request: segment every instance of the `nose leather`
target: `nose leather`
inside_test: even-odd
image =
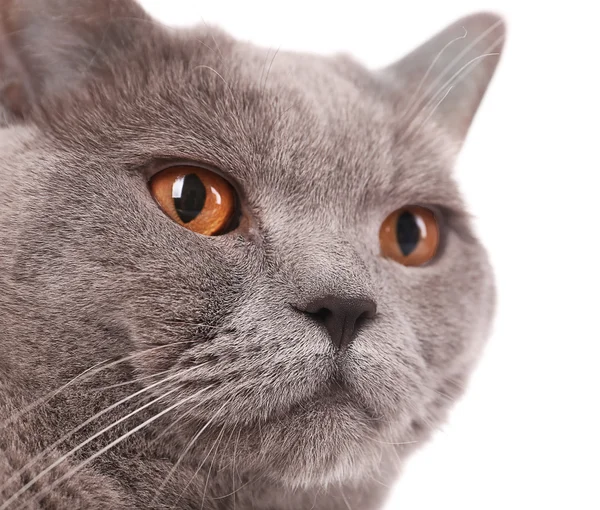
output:
[[[374,301],[368,298],[339,296],[326,296],[311,300],[299,310],[303,312],[325,327],[335,348],[341,350],[349,346],[354,339],[357,331],[364,322],[373,318],[376,313],[376,305]]]

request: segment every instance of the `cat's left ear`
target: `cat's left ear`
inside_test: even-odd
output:
[[[139,21],[148,19],[142,8],[133,0],[0,0],[0,118],[0,123],[9,123],[26,119],[30,111],[49,97],[66,93],[76,87],[82,79],[92,77],[114,58],[114,53],[122,51],[134,42],[140,28]],[[148,29],[148,23],[143,28]]]
[[[403,122],[408,136],[424,126],[428,121],[433,121],[450,133],[458,148],[461,146],[498,63],[505,36],[505,25],[502,19],[495,14],[479,13],[457,21],[398,62],[382,70],[383,78],[402,96]]]

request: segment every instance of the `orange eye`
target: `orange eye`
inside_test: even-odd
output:
[[[396,211],[387,217],[380,230],[380,236],[381,252],[383,256],[393,259],[406,266],[420,266],[431,260],[436,254],[439,244],[440,236],[439,227],[434,214],[431,210],[418,206],[407,206]]]
[[[224,179],[215,173],[204,168],[189,166],[176,166],[162,171],[153,177],[150,182],[151,193],[166,214],[177,223],[197,233],[209,236],[225,233],[231,226],[235,218],[236,208],[236,202],[235,193],[231,185]]]

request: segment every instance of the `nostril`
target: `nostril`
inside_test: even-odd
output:
[[[357,333],[367,322],[375,317],[375,312],[370,310],[363,312],[362,314],[358,316],[355,322],[354,328]]]
[[[292,305],[292,308],[316,321],[320,323],[325,323],[332,314],[331,310],[325,307],[316,308],[311,308],[307,309]]]
[[[327,308],[321,308],[315,312],[305,312],[309,315],[318,320],[322,322],[326,321],[332,313],[332,311]]]

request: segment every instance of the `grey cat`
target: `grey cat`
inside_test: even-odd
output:
[[[132,0],[1,0],[0,63],[0,509],[198,509],[323,510],[380,508],[408,455],[429,437],[462,391],[489,331],[494,305],[494,283],[486,254],[475,235],[450,171],[498,61],[505,27],[496,15],[478,14],[462,19],[392,66],[372,73],[346,56],[327,57],[268,51],[237,41],[215,28],[173,30],[154,21]],[[193,175],[207,175],[230,191],[232,218],[207,234],[191,228],[181,210],[203,215],[212,188]],[[186,167],[180,195],[168,195],[180,217],[169,216],[153,191],[158,175]],[[436,245],[415,263],[414,258],[425,241]],[[435,239],[422,227],[427,216],[437,230]],[[392,217],[391,231],[381,226]]]

